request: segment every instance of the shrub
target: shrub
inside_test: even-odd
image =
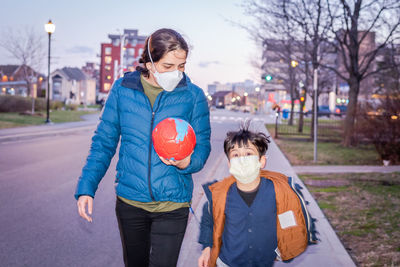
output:
[[[50,109],[53,110],[60,110],[64,107],[64,103],[61,101],[50,101]]]
[[[65,109],[67,110],[76,111],[78,109],[78,105],[76,104],[67,104],[69,105],[65,105]]]
[[[28,97],[8,95],[0,95],[0,112],[30,112],[32,108],[32,98]],[[46,111],[47,107],[47,98],[35,98],[35,111]],[[58,110],[63,108],[64,106],[63,102],[59,101],[50,101],[50,109],[54,110]],[[74,110],[76,109],[71,109]]]
[[[395,164],[400,163],[400,100],[400,94],[392,94],[390,95],[386,95],[381,101],[378,106],[374,106],[367,104],[361,108],[361,114],[364,114],[358,118],[358,130],[360,134],[371,141],[374,145],[382,160],[390,160],[391,164]]]
[[[0,112],[21,112],[30,111],[32,108],[32,98],[30,97],[15,96],[9,95],[4,95],[0,96]],[[45,99],[41,98],[36,98],[35,101],[35,111],[40,111],[45,109],[46,104]]]

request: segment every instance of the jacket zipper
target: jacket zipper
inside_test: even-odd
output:
[[[309,236],[308,237],[310,241],[312,241],[311,224],[312,223],[310,219],[309,212],[308,214],[307,206],[304,200],[301,196],[299,192],[297,192],[294,182],[294,180],[292,176],[291,178],[291,186],[294,191],[300,200],[303,206],[305,211],[306,219],[308,223],[307,231]]]
[[[151,201],[156,201],[153,194],[151,186],[151,164],[152,138],[152,133],[153,129],[154,121],[155,114],[158,109],[159,104],[163,93],[164,92],[160,92],[160,96],[157,103],[157,109],[155,110],[154,111],[152,106],[151,108],[152,112],[151,126],[150,129],[150,135],[148,161],[148,185],[151,199],[153,200]],[[151,105],[150,100],[147,98],[150,104],[150,107]],[[156,104],[155,102],[154,104]]]

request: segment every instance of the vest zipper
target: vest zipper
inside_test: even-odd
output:
[[[154,111],[152,106],[151,108],[152,112],[152,116],[150,130],[149,152],[148,161],[148,185],[150,196],[152,200],[152,201],[156,201],[154,195],[152,191],[151,184],[151,165],[152,139],[152,134],[154,122],[155,114],[158,109],[159,103],[161,99],[163,92],[160,92],[159,96],[160,96],[157,103],[157,109],[155,110]],[[147,100],[148,99],[150,106],[151,106],[150,100],[149,100],[147,96]],[[155,102],[154,104],[156,104]]]

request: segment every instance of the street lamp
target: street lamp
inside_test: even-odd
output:
[[[47,112],[46,123],[51,123],[49,114],[50,98],[50,56],[51,38],[51,34],[54,33],[55,29],[55,23],[54,25],[50,19],[48,23],[44,25],[45,29],[45,30],[48,34],[49,38],[47,39],[49,40],[48,47],[48,70],[47,89]]]
[[[257,113],[259,113],[260,107],[260,98],[259,100],[260,96],[260,87],[256,87],[255,90],[257,93]]]
[[[125,49],[126,51],[125,44],[125,40],[127,36],[125,33],[120,35],[120,60],[119,73],[119,77],[123,77],[124,73],[123,65],[124,53]]]

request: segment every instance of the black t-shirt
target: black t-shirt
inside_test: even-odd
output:
[[[260,185],[260,183],[254,190],[246,192],[241,190],[238,187],[237,189],[239,194],[248,206],[250,207],[254,200],[258,192]]]

